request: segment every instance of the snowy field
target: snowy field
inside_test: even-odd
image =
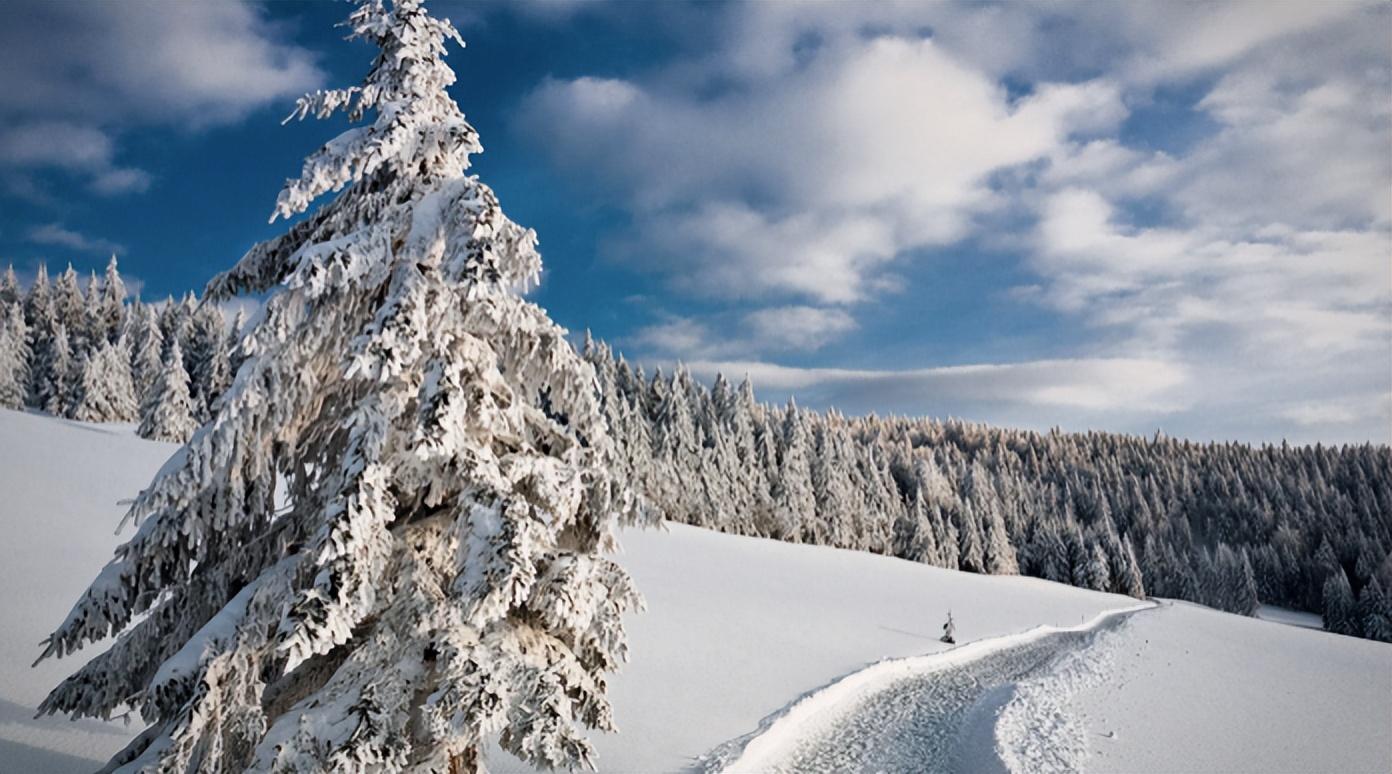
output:
[[[671,771],[703,766],[702,755],[749,735],[803,697],[878,661],[941,652],[939,625],[951,608],[961,643],[1018,635],[1038,626],[1077,627],[1137,601],[1029,579],[968,575],[867,554],[736,537],[675,525],[667,531],[628,532],[623,559],[648,600],[648,611],[629,620],[632,662],[609,682],[621,734],[594,737],[603,771]],[[1392,647],[1177,604],[1135,613],[1014,687],[997,695],[971,743],[1016,748],[994,757],[1018,771],[1045,770],[1021,731],[1020,716],[1056,712],[1084,735],[1076,752],[1095,771],[1392,771]],[[32,708],[52,685],[81,663],[71,658],[30,668],[42,639],[110,555],[124,500],[144,485],[174,447],[134,439],[128,428],[86,425],[0,410],[0,523],[8,537],[0,546],[0,772],[91,771],[138,729],[133,726],[32,718]],[[499,771],[526,770],[495,749],[490,762]],[[974,646],[984,653],[1020,639],[1011,637]],[[966,649],[947,658],[971,660]]]
[[[1110,662],[1110,679],[1080,690],[1068,704],[1089,731],[1091,770],[1139,774],[1169,772],[1392,772],[1392,645],[1225,614],[1183,602],[1172,602],[1153,615],[1134,615],[1099,656]]]

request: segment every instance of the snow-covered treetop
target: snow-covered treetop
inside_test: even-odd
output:
[[[533,233],[502,216],[494,193],[474,177],[464,178],[472,154],[482,151],[477,134],[447,92],[456,75],[444,61],[446,42],[464,43],[450,22],[427,15],[420,0],[400,0],[388,10],[380,0],[362,2],[348,20],[353,38],[371,40],[381,49],[362,84],[344,89],[322,90],[301,98],[288,120],[328,116],[343,110],[354,122],[375,109],[374,123],[345,132],[308,157],[298,178],[287,181],[270,219],[289,218],[305,211],[319,195],[353,185],[350,190],[282,236],[257,246],[231,271],[213,281],[207,292],[212,299],[244,291],[261,292],[294,273],[296,283],[316,285],[335,272],[361,273],[371,270],[348,257],[338,239],[366,228],[376,232],[401,230],[398,218],[411,217],[416,247],[438,250],[453,277],[475,281],[527,287],[538,279],[541,267]]]

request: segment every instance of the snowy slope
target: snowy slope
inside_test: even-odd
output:
[[[89,771],[124,746],[140,727],[90,721],[74,723],[62,718],[33,719],[34,708],[52,686],[83,663],[88,654],[29,667],[40,652],[39,645],[111,556],[121,539],[114,532],[125,510],[119,502],[141,489],[177,446],[136,439],[130,426],[85,424],[0,409],[0,545],[0,696],[0,772],[54,772]]]
[[[696,758],[724,742],[755,731],[761,720],[800,696],[879,659],[940,651],[949,647],[936,641],[948,608],[955,614],[958,642],[1022,631],[1042,624],[1077,625],[1105,610],[1135,605],[1135,599],[1085,591],[1033,579],[971,575],[863,553],[732,536],[676,525],[667,532],[626,533],[624,561],[647,599],[648,611],[630,620],[632,661],[609,681],[620,735],[595,738],[601,771],[671,771],[693,766]],[[498,753],[491,765],[501,771],[528,770]]]
[[[1109,644],[1110,679],[1078,691],[1068,704],[1083,721],[1091,747],[1090,770],[1101,772],[1296,772],[1392,772],[1392,645],[1216,612],[1183,602],[1132,617]]]
[[[1018,633],[1043,625],[1070,628],[1136,601],[1029,579],[969,575],[861,553],[779,543],[673,526],[667,531],[629,532],[622,558],[647,598],[648,611],[629,620],[632,662],[609,681],[620,734],[595,737],[601,771],[683,770],[720,745],[759,730],[761,723],[804,696],[876,661],[942,651],[938,628],[950,607],[961,643]],[[1022,684],[984,726],[984,745],[1037,733],[1032,725],[1002,722],[1063,711],[1085,729],[1093,770],[1392,770],[1385,729],[1392,725],[1392,647],[1178,605],[1141,612],[1079,653],[1064,672]],[[0,588],[0,772],[87,772],[124,744],[137,726],[31,718],[32,708],[52,685],[80,664],[80,657],[29,667],[43,638],[110,555],[124,500],[145,484],[175,447],[138,440],[124,427],[86,425],[0,410]],[[489,762],[500,772],[527,769],[496,749]]]
[[[959,642],[1004,634],[1044,624],[1071,625],[1134,601],[1029,579],[973,576],[861,553],[736,537],[675,525],[667,531],[630,532],[624,536],[624,561],[647,598],[648,611],[629,620],[632,661],[609,682],[621,735],[595,737],[603,770],[644,771],[680,769],[723,742],[756,730],[760,721],[800,695],[878,659],[937,651],[939,627],[949,607],[957,618]],[[52,685],[80,664],[80,659],[48,661],[30,670],[38,644],[107,559],[120,538],[112,533],[123,512],[118,502],[143,487],[175,447],[134,439],[128,428],[80,424],[0,410],[0,524],[11,539],[0,543],[0,714],[0,770],[47,771],[80,771],[120,748],[137,729],[114,724],[74,724],[56,718],[31,721],[32,708]],[[518,762],[497,751],[491,763],[500,770],[516,769]]]

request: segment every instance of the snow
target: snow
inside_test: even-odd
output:
[[[1024,631],[1042,625],[1066,626],[1084,623],[1104,611],[1132,606],[1137,600],[1027,578],[971,575],[866,553],[727,535],[673,524],[666,532],[629,530],[620,537],[625,553],[619,558],[647,600],[647,612],[627,618],[631,662],[608,681],[619,734],[593,735],[600,771],[671,771],[691,768],[701,756],[728,741],[757,731],[761,722],[798,697],[873,662],[947,650],[936,638],[949,609],[955,614],[958,643]],[[532,770],[496,749],[490,750],[490,769],[503,772]]]
[[[974,576],[864,553],[738,537],[673,524],[666,530],[625,531],[621,559],[647,600],[647,612],[629,617],[630,661],[609,683],[620,735],[593,734],[601,770],[650,771],[682,769],[718,745],[751,732],[793,698],[877,660],[944,650],[935,637],[950,608],[956,617],[959,642],[1017,632],[1043,624],[1073,625],[1135,601],[1023,578]],[[0,521],[11,539],[0,542],[0,578],[6,589],[0,608],[0,760],[26,760],[26,772],[87,771],[123,746],[139,727],[30,717],[45,693],[102,646],[30,669],[40,642],[105,563],[120,539],[112,533],[124,510],[118,503],[145,487],[176,446],[136,439],[129,426],[84,424],[0,410]],[[503,772],[529,769],[497,748],[489,751],[492,768]]]
[[[864,553],[738,537],[682,526],[624,533],[622,562],[647,600],[647,612],[627,617],[631,661],[609,681],[619,735],[592,734],[601,771],[669,771],[693,768],[711,751],[776,723],[801,698],[880,661],[936,654],[902,663],[960,660],[1030,636],[1036,626],[1077,627],[1136,601],[1032,579],[970,575]],[[1061,751],[1096,771],[1392,771],[1392,646],[1169,603],[1139,612],[1043,674],[983,696],[966,723],[968,747],[982,748],[994,738],[1000,756],[981,759],[1021,770],[1023,741],[1039,736],[1032,724],[1059,721],[1081,730],[1086,749]],[[42,640],[111,555],[125,500],[147,484],[176,446],[137,439],[130,426],[82,424],[0,409],[0,584],[0,769],[45,774],[93,770],[140,729],[138,725],[32,717],[34,707],[53,686],[103,646],[29,668]],[[488,752],[495,771],[530,770],[495,747]],[[950,608],[957,623],[957,650],[936,640]]]
[[[910,761],[927,761],[931,753],[968,753],[973,761],[984,758],[974,751],[917,749],[919,742],[943,729],[941,717],[966,709],[969,715],[965,726],[980,729],[985,713],[973,712],[979,699],[988,705],[1004,696],[994,691],[1010,688],[1015,674],[1028,673],[1034,665],[1048,666],[1052,656],[1083,644],[1087,638],[1050,637],[1064,633],[1090,633],[1124,614],[1151,607],[1151,603],[1143,603],[1101,613],[1078,627],[1039,626],[1024,632],[982,639],[935,654],[886,660],[849,675],[795,702],[745,743],[716,756],[710,769],[734,771],[873,770],[900,770]],[[964,692],[960,706],[953,706],[952,691],[942,689],[952,682],[953,672],[961,672],[976,690]],[[832,734],[836,741],[829,755],[808,754],[807,748],[828,747],[819,738]],[[895,733],[857,751],[852,743],[870,735],[884,737],[887,728]],[[874,723],[857,725],[857,716],[868,716]],[[899,709],[906,704],[931,706],[912,706],[908,717]],[[908,687],[916,694],[907,697],[895,695]],[[910,754],[885,749],[895,747],[905,748]],[[824,761],[827,765],[808,765],[808,761]],[[989,668],[979,671],[971,668],[983,664]]]
[[[1288,771],[1388,772],[1392,764],[1392,645],[1231,615],[1177,601],[1153,612],[1136,615],[1112,639],[1110,679],[1078,691],[1070,707],[1084,720],[1091,746],[1090,771],[1226,773]]]
[[[104,648],[96,644],[74,656],[30,666],[41,650],[40,643],[62,619],[74,601],[107,562],[121,539],[114,533],[126,509],[119,501],[130,498],[143,486],[177,446],[141,440],[133,435],[133,426],[88,424],[0,409],[0,526],[4,535],[0,547],[0,677],[0,769],[36,773],[90,771],[123,747],[140,728],[138,721],[130,726],[87,720],[75,723],[60,717],[33,718],[34,709],[52,687]]]

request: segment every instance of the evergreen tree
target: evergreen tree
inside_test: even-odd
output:
[[[1355,600],[1347,576],[1341,568],[1330,575],[1324,586],[1323,617],[1325,629],[1334,633],[1354,635],[1357,631],[1357,622],[1355,616]]]
[[[1137,598],[1144,598],[1146,594],[1140,566],[1137,561],[1132,543],[1128,537],[1123,540],[1122,565],[1120,569],[1120,582],[1118,592]]]
[[[40,263],[36,273],[36,277],[25,298],[25,307],[26,321],[32,328],[36,326],[42,321],[52,319],[52,289],[45,263]]]
[[[45,265],[41,263],[38,268],[35,280],[29,289],[24,302],[24,309],[31,347],[35,355],[35,364],[31,369],[29,389],[29,404],[37,406],[42,406],[41,394],[48,379],[44,364],[47,358],[48,342],[52,340],[55,321],[53,316],[51,287]]]
[[[0,277],[0,309],[7,308],[11,304],[23,302],[23,295],[15,271],[11,263]]]
[[[132,357],[132,371],[137,394],[141,396],[142,406],[148,400],[151,391],[161,379],[166,369],[167,359],[164,355],[165,349],[163,337],[156,314],[146,306],[139,312],[132,311],[133,317],[138,317],[134,341],[134,353]]]
[[[93,330],[94,337],[114,342],[124,332],[126,312],[125,298],[128,292],[118,270],[116,257],[113,253],[106,268],[97,303],[91,307],[94,319]]]
[[[21,409],[25,406],[29,392],[31,353],[28,342],[28,332],[22,309],[18,303],[9,303],[4,319],[0,321],[0,408]]]
[[[959,541],[959,568],[968,572],[981,573],[986,571],[984,543],[979,519],[970,502],[964,502],[958,512],[957,529]]]
[[[985,542],[984,546],[986,571],[991,574],[1017,574],[1019,570],[1016,552],[1011,542],[999,508],[990,508],[987,513]]]
[[[1085,566],[1083,585],[1087,588],[1098,591],[1107,591],[1110,578],[1110,568],[1105,552],[1099,543],[1094,542],[1091,547],[1089,560]]]
[[[1392,642],[1392,608],[1377,577],[1372,577],[1360,595],[1358,607],[1360,614],[1362,635],[1367,638],[1384,642]]]
[[[775,493],[776,536],[793,541],[805,540],[811,531],[816,512],[816,503],[812,485],[807,434],[796,403],[790,400],[784,412],[781,461]]]
[[[141,408],[141,420],[138,430],[140,436],[148,439],[185,443],[197,428],[193,415],[193,406],[188,387],[189,378],[183,367],[182,353],[176,341],[171,348],[169,356],[152,388],[146,395]]]
[[[76,408],[83,363],[74,360],[65,326],[57,324],[53,334],[43,351],[39,369],[45,374],[41,381],[38,399],[38,407],[54,416],[71,417]]]
[[[131,373],[130,360],[124,339],[114,343],[106,342],[89,354],[83,365],[72,418],[90,422],[132,422],[139,419],[138,406]]]
[[[191,363],[189,370],[191,380],[195,418],[201,422],[207,420],[211,415],[214,403],[230,384],[232,375],[227,346],[227,336],[225,320],[220,309],[216,305],[206,304],[196,310],[190,332],[190,346],[194,352],[184,360]]]
[[[602,676],[626,656],[621,614],[639,603],[626,573],[606,557],[629,502],[610,469],[613,457],[591,370],[545,313],[517,293],[541,273],[534,234],[506,218],[491,190],[466,172],[478,139],[446,91],[454,76],[441,57],[454,28],[427,15],[418,0],[363,1],[349,19],[355,35],[382,48],[362,88],[314,93],[302,99],[296,115],[377,114],[372,125],[350,130],[312,155],[278,198],[276,216],[292,218],[329,190],[342,193],[280,236],[257,245],[208,288],[214,302],[234,293],[269,293],[240,378],[218,404],[218,413],[136,499],[128,516],[142,525],[49,640],[45,655],[59,655],[128,627],[130,631],[47,697],[41,710],[100,716],[125,702],[139,707],[151,726],[113,761],[170,770],[482,770],[485,735],[497,730],[502,748],[541,768],[592,766],[592,749],[579,727],[613,729]]]
[[[247,317],[244,309],[239,308],[227,332],[226,346],[229,364],[229,380],[235,376],[245,358],[244,354],[241,349],[242,336],[247,327]]]
[[[69,263],[64,272],[60,274],[54,285],[52,305],[53,320],[65,326],[75,353],[79,356],[85,355],[90,349],[94,351],[98,348],[93,345],[91,340],[86,298],[81,291],[77,274]]]

